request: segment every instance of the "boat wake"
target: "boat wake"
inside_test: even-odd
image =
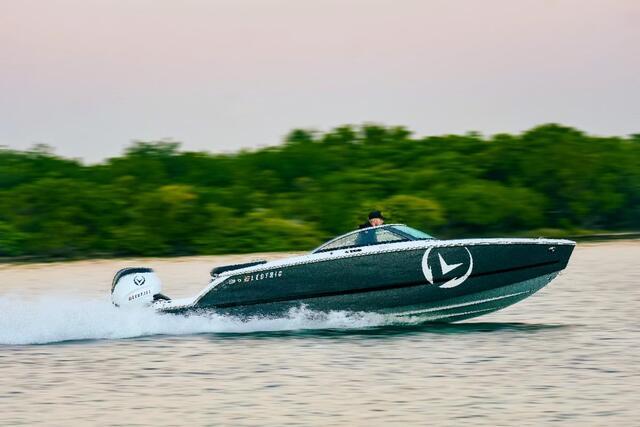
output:
[[[0,297],[0,345],[44,344],[70,341],[131,338],[158,335],[183,335],[208,333],[235,334],[305,330],[340,329],[358,329],[397,324],[398,320],[391,317],[373,313],[336,312],[322,313],[303,308],[291,309],[286,316],[275,318],[258,317],[242,318],[212,313],[181,315],[161,314],[149,308],[138,308],[124,309],[114,307],[108,299],[71,297],[59,295],[42,296],[32,299],[8,296]],[[410,323],[405,319],[402,323]]]

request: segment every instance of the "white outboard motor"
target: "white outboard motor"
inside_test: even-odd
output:
[[[137,267],[120,269],[116,274],[113,280],[111,294],[112,303],[117,307],[136,306],[149,306],[155,301],[160,299],[165,300],[169,299],[161,294],[162,287],[159,278],[151,268]]]

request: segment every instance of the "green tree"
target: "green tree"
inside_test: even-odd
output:
[[[345,125],[325,132],[301,129],[293,130],[279,146],[222,155],[182,151],[175,141],[137,141],[122,155],[91,166],[58,156],[45,145],[25,151],[0,149],[0,256],[30,255],[56,257],[82,257],[98,255],[167,255],[308,249],[328,238],[355,228],[372,208],[382,209],[390,221],[408,223],[440,236],[527,234],[539,229],[553,229],[555,234],[572,233],[577,229],[636,230],[640,228],[640,140],[636,134],[628,137],[600,137],[554,123],[538,126],[520,134],[499,134],[487,137],[475,132],[459,135],[417,137],[404,127],[367,123],[363,125]]]
[[[18,231],[10,224],[0,222],[0,256],[15,256],[22,255],[24,250],[24,242],[26,239],[26,235]]]
[[[408,195],[395,195],[381,202],[381,206],[385,215],[393,222],[402,223],[419,228],[430,230],[438,227],[444,224],[444,213],[442,208],[438,202],[431,200]]]

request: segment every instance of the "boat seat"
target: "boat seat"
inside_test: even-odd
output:
[[[228,265],[224,266],[220,266],[216,267],[211,270],[211,277],[215,277],[223,272],[241,269],[261,264],[264,264],[268,261],[264,260],[257,260],[259,261],[254,261],[246,263]]]

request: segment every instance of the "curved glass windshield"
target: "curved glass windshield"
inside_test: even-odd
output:
[[[313,251],[315,253],[368,246],[382,244],[416,240],[434,239],[435,238],[425,233],[402,224],[394,224],[375,227],[367,228],[349,233],[332,240]]]
[[[405,225],[393,225],[392,227],[397,230],[404,234],[411,236],[414,240],[435,239],[434,237],[428,234],[421,231]]]
[[[392,229],[387,227],[382,228],[378,227],[370,227],[357,232],[350,233],[344,236],[335,239],[315,250],[314,252],[321,252],[366,246],[388,243],[407,241],[412,240],[407,236],[396,232]]]

